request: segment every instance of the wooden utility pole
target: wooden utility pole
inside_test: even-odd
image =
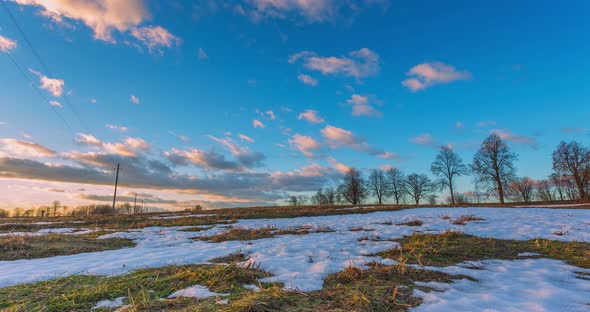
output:
[[[120,165],[118,162],[116,169],[116,177],[115,181],[114,192],[112,208],[114,213],[116,213],[116,200],[118,181],[120,166]]]
[[[134,214],[137,214],[137,192],[135,192],[134,202],[133,211]]]

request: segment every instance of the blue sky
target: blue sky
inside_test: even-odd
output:
[[[269,0],[197,1],[80,1],[18,0],[5,2],[54,76],[46,73],[3,8],[0,17],[0,79],[0,172],[0,185],[8,190],[0,195],[0,207],[42,205],[55,198],[73,205],[105,200],[112,191],[110,166],[123,162],[123,193],[138,191],[158,205],[180,207],[200,203],[210,206],[270,204],[294,192],[308,192],[337,181],[345,167],[370,168],[393,166],[407,172],[427,173],[439,145],[451,144],[468,163],[482,139],[492,132],[500,134],[519,155],[518,172],[539,180],[551,172],[551,152],[561,139],[588,142],[587,122],[590,98],[587,85],[590,25],[585,22],[590,3],[572,0],[565,5],[547,1],[334,1]],[[460,180],[460,191],[472,191],[470,177]],[[6,53],[17,61],[33,84],[23,77]],[[35,87],[54,105],[56,114]]]

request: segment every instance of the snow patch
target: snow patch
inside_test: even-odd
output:
[[[111,301],[107,299],[105,300],[100,301],[90,310],[94,310],[104,308],[110,309],[122,307],[124,305],[123,301],[128,297],[119,297]]]
[[[195,285],[193,286],[179,290],[170,295],[168,298],[172,299],[180,297],[195,298],[199,299],[217,296],[229,296],[230,294],[219,293],[211,292],[207,287],[200,285]]]
[[[481,262],[483,269],[470,269],[464,266],[454,266],[442,268],[434,267],[427,267],[423,269],[443,272],[449,274],[460,274],[472,277],[477,281],[463,279],[447,284],[433,282],[427,283],[416,282],[416,285],[430,287],[436,291],[426,292],[414,288],[414,295],[422,298],[424,302],[411,311],[564,311],[588,311],[588,306],[590,295],[590,281],[578,278],[581,273],[590,271],[568,265],[561,261],[546,259],[526,259],[524,260],[486,260]]]

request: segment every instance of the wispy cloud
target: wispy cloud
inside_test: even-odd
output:
[[[432,86],[440,84],[444,84],[460,80],[467,80],[471,78],[471,74],[467,71],[458,71],[455,67],[439,62],[431,62],[429,63],[425,63],[419,64],[410,69],[406,74],[411,77],[402,82],[403,85],[413,92],[421,91]]]
[[[44,75],[39,72],[32,69],[29,69],[30,72],[39,77],[41,85],[40,88],[45,90],[52,94],[55,97],[61,97],[63,93],[64,81],[59,79],[50,78]]]
[[[63,108],[63,106],[60,102],[53,100],[48,102],[50,103],[49,104],[54,107],[61,108]]]
[[[130,97],[130,101],[134,104],[139,104],[140,102],[140,101],[139,97],[135,96],[136,95],[131,95]]]
[[[256,141],[250,137],[240,133],[239,135],[238,133],[239,138],[243,141],[250,143],[254,143]]]
[[[436,142],[433,136],[429,133],[424,133],[424,134],[414,137],[410,138],[409,141],[415,144],[420,145],[435,146]]]
[[[334,149],[342,147],[347,147],[357,151],[363,152],[373,156],[385,159],[397,159],[398,155],[394,153],[386,151],[380,148],[373,147],[366,142],[364,138],[354,135],[351,131],[329,125],[321,130],[321,132],[330,148]]]
[[[321,148],[321,144],[310,136],[306,136],[298,134],[296,134],[288,141],[291,146],[300,152],[307,157],[313,157],[315,151]]]
[[[325,75],[329,75],[349,77],[353,77],[359,80],[363,78],[375,75],[380,71],[379,56],[374,52],[367,48],[362,49],[350,52],[347,56],[335,57],[337,56],[322,57],[313,52],[305,51],[294,54],[289,57],[289,62],[294,63],[299,60],[303,60],[303,64],[307,69],[318,71]]]
[[[526,136],[517,134],[512,132],[512,131],[505,129],[494,129],[490,132],[499,136],[501,139],[509,141],[513,143],[527,145],[536,150],[539,146],[538,142],[533,138]]]
[[[208,54],[203,50],[205,49],[199,48],[198,47],[197,55],[199,60],[204,60],[209,59],[209,58]]]
[[[564,127],[560,129],[561,133],[568,134],[582,134],[586,132],[587,132],[587,130],[583,128],[575,127]]]
[[[347,173],[350,169],[350,167],[338,161],[334,158],[329,156],[328,161],[332,167],[342,174],[343,174]]]
[[[252,124],[254,128],[265,128],[265,126],[261,121],[257,120],[253,120]]]
[[[163,48],[170,48],[181,44],[182,40],[172,34],[167,30],[160,26],[147,26],[135,28],[131,30],[131,35],[137,39],[145,45],[151,53],[159,54],[163,54]]]
[[[324,118],[320,117],[317,111],[315,110],[311,110],[311,109],[303,112],[298,115],[298,120],[304,119],[311,123],[315,124],[319,124],[324,122],[325,120]]]
[[[55,155],[55,151],[38,144],[32,142],[14,139],[0,139],[0,147],[3,151],[9,155],[20,157],[29,157],[33,158],[44,157],[51,157]]]
[[[318,80],[314,78],[309,75],[303,74],[299,74],[298,76],[298,80],[307,85],[314,87],[318,85]]]
[[[12,52],[17,47],[17,43],[16,41],[4,36],[0,35],[0,51],[8,53]]]
[[[352,116],[362,116],[381,117],[384,115],[372,106],[370,102],[369,97],[362,95],[357,94],[353,94],[350,99],[347,100],[346,103],[352,106]]]
[[[111,124],[107,124],[106,123],[105,128],[121,132],[125,132],[128,131],[128,127],[117,125]]]

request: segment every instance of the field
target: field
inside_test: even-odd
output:
[[[86,218],[0,219],[0,309],[6,311],[375,311],[590,311],[590,209],[575,207],[564,208],[422,207],[367,206],[349,207],[257,208],[162,214],[105,216],[91,216]]]

